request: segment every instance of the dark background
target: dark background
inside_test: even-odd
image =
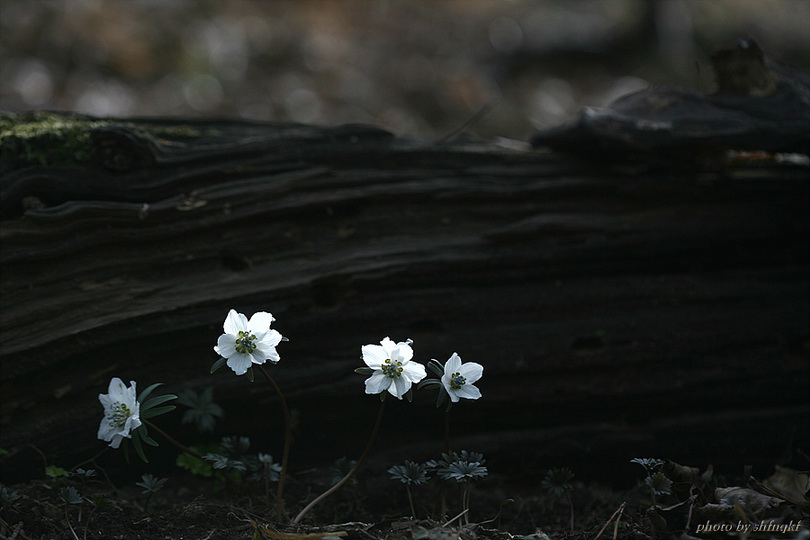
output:
[[[583,106],[604,106],[620,95],[651,85],[683,85],[707,91],[714,87],[707,55],[749,36],[760,41],[764,49],[782,60],[806,67],[810,62],[810,7],[804,0],[642,0],[510,2],[471,0],[431,2],[387,0],[379,1],[98,1],[94,0],[52,1],[5,0],[0,15],[0,107],[5,110],[58,109],[103,116],[221,116],[324,124],[371,123],[405,135],[442,136],[461,125],[485,105],[495,105],[471,130],[485,138],[504,137],[526,140],[533,129],[555,125],[573,116]]]

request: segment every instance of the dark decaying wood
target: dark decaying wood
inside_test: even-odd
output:
[[[529,477],[552,465],[572,466],[582,477],[637,477],[628,461],[634,457],[672,458],[698,466],[714,463],[771,465],[808,443],[808,166],[767,163],[736,164],[720,175],[663,169],[614,172],[591,163],[588,155],[568,156],[461,141],[440,144],[395,137],[380,129],[356,126],[330,128],[238,122],[176,122],[134,120],[93,123],[91,161],[50,167],[8,158],[2,177],[2,447],[10,451],[2,463],[5,480],[42,474],[38,449],[56,464],[68,467],[104,447],[95,437],[101,410],[97,398],[113,375],[145,386],[162,381],[167,392],[212,386],[227,415],[219,434],[251,436],[260,449],[280,456],[280,420],[276,397],[260,376],[253,384],[226,369],[208,374],[227,310],[273,312],[277,329],[291,340],[280,345],[281,363],[269,368],[286,393],[297,422],[292,468],[358,454],[372,425],[378,399],[363,394],[360,347],[384,338],[413,339],[417,361],[446,360],[454,351],[485,366],[481,401],[461,403],[451,411],[454,445],[487,452],[492,470]],[[418,391],[414,403],[391,403],[377,448],[379,460],[434,458],[441,447],[442,413],[434,408],[435,394]],[[186,441],[200,440],[191,427],[179,424],[177,411],[157,420]]]
[[[770,58],[754,40],[742,40],[733,48],[716,52],[711,59],[717,86],[717,92],[707,94],[688,88],[655,86],[620,98],[605,109],[586,108],[575,121],[535,133],[531,140],[534,146],[566,151],[599,153],[602,159],[625,161],[632,154],[647,162],[657,153],[657,159],[711,162],[730,148],[753,151],[810,153],[810,73]]]

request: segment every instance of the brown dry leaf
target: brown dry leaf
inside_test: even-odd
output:
[[[272,540],[321,540],[328,537],[344,537],[349,534],[345,531],[341,531],[303,534],[291,533],[287,533],[276,531],[262,525],[261,534],[266,538]]]
[[[685,466],[668,460],[663,467],[663,471],[666,475],[675,485],[676,490],[681,491],[687,491],[692,486],[697,484],[700,488],[704,483],[701,479],[699,468]]]
[[[777,465],[774,473],[767,479],[763,483],[763,485],[784,499],[796,505],[806,509],[810,507],[810,502],[808,502],[808,494],[810,494],[810,476],[808,473]]]
[[[775,508],[782,504],[784,501],[778,498],[768,496],[747,488],[735,487],[727,488],[715,488],[715,499],[719,501],[725,498],[736,498],[744,502],[747,509],[755,513],[758,513],[768,509]]]

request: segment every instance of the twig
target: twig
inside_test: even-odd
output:
[[[292,522],[293,525],[299,523],[303,516],[316,505],[342,487],[359,468],[369,453],[375,440],[380,427],[384,409],[385,401],[385,396],[383,396],[375,423],[371,435],[367,444],[360,457],[352,468],[340,481],[319,496],[307,505],[296,517]]]
[[[611,516],[608,520],[603,526],[598,533],[594,539],[594,540],[598,540],[613,520],[623,513],[624,508],[626,503],[624,501],[615,512]],[[618,526],[618,519],[617,521],[616,529],[614,532],[614,540],[616,537],[616,533]]]
[[[200,540],[209,540],[211,539],[213,535],[217,530],[216,528],[215,528],[211,530],[211,532],[204,538]]]
[[[624,504],[624,503],[620,506],[620,510],[619,514],[616,519],[614,526],[614,529],[613,540],[617,540],[618,534],[618,530],[621,518],[623,514]]]
[[[74,539],[75,540],[79,540],[79,538],[72,526],[71,524],[66,509],[65,511],[65,516],[66,522]]]
[[[468,513],[469,509],[467,508],[461,512],[451,519],[442,525],[442,527],[446,527],[448,526],[455,521],[463,516]]]

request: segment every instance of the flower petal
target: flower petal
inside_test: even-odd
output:
[[[409,340],[406,342],[401,342],[397,343],[396,348],[396,352],[397,358],[392,358],[392,360],[398,360],[403,362],[410,361],[413,357],[413,350],[410,345],[411,341]]]
[[[261,334],[256,333],[257,339],[257,346],[264,345],[264,346],[275,347],[280,343],[283,337],[278,331],[272,329]]]
[[[252,364],[262,365],[267,361],[267,357],[263,354],[258,352],[257,350],[252,353],[248,354],[249,357]]]
[[[225,334],[232,334],[236,335],[241,330],[246,330],[248,322],[246,316],[235,311],[236,310],[231,309],[228,314],[224,323],[223,327]]]
[[[455,391],[458,396],[462,398],[471,399],[476,399],[480,398],[482,394],[478,388],[470,384],[465,384]]]
[[[103,406],[105,410],[105,411],[111,407],[114,401],[110,398],[109,394],[99,394],[99,400]]]
[[[390,358],[382,345],[364,345],[361,349],[364,362],[372,369],[379,370],[385,361]]]
[[[444,384],[445,389],[447,392],[450,398],[451,402],[455,403],[459,401],[460,399],[458,394],[456,390],[452,388],[449,384]]]
[[[263,333],[268,331],[272,323],[275,319],[270,313],[262,311],[253,314],[247,324],[247,328],[254,333]]]
[[[108,389],[108,394],[112,402],[123,401],[126,394],[126,386],[120,378],[114,377],[110,381]]]
[[[138,415],[134,414],[127,418],[126,422],[122,431],[122,434],[128,436],[128,438],[132,430],[134,430],[141,426],[142,423]]]
[[[235,373],[237,375],[242,375],[246,373],[248,369],[252,364],[252,359],[250,355],[235,352],[234,354],[228,357],[227,364]]]
[[[467,383],[472,384],[479,380],[482,376],[483,372],[483,366],[477,363],[473,362],[469,362],[461,365],[458,370],[461,375],[465,378]]]
[[[365,394],[379,394],[388,389],[391,384],[392,379],[384,374],[380,371],[377,371],[368,378],[365,382]]]
[[[280,360],[280,356],[277,352],[275,347],[267,345],[258,342],[257,347],[252,356],[254,357],[253,363],[264,363],[264,361],[268,360],[272,363],[278,363]],[[262,361],[256,361],[260,359]]]
[[[116,430],[108,420],[105,416],[100,423],[97,438],[106,441],[110,441],[113,434]]]
[[[424,365],[411,361],[403,364],[401,369],[403,369],[401,378],[407,378],[409,382],[417,383],[426,377],[427,374]]]
[[[213,348],[219,355],[225,358],[229,358],[235,354],[236,354],[236,338],[234,335],[225,333],[218,338],[217,346]]]
[[[445,375],[451,375],[454,373],[459,372],[462,362],[458,354],[454,352],[445,364],[444,369]]]
[[[380,343],[380,345],[388,356],[385,358],[391,358],[390,353],[396,348],[396,344],[388,337],[385,337]]]
[[[403,376],[392,378],[393,383],[388,389],[389,393],[401,400],[403,396],[411,387],[411,381]]]

